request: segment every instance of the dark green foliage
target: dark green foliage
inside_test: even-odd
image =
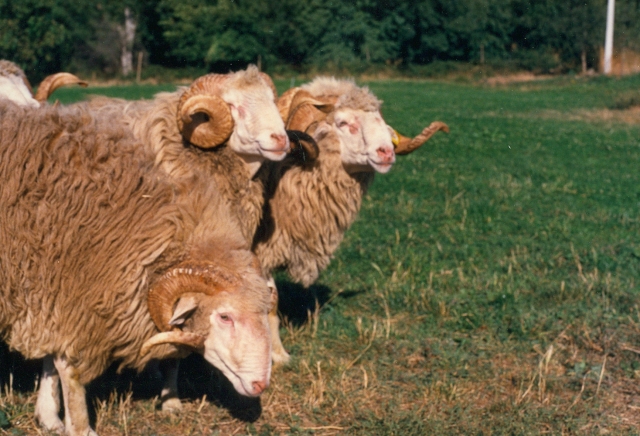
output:
[[[121,35],[125,7],[130,8],[137,23],[134,51],[146,53],[145,62],[170,67],[191,67],[222,72],[243,67],[248,63],[259,63],[266,71],[321,71],[351,73],[376,72],[376,67],[395,68],[411,73],[412,67],[439,62],[460,62],[545,72],[563,72],[597,68],[600,48],[603,44],[606,0],[462,0],[453,2],[442,0],[357,0],[311,0],[303,2],[294,0],[146,0],[138,2],[123,0],[104,2],[36,0],[0,0],[0,57],[17,61],[36,80],[51,72],[71,68],[78,71],[97,71],[112,76],[117,73],[122,49]],[[616,4],[616,46],[640,51],[640,6],[636,0],[618,0]]]

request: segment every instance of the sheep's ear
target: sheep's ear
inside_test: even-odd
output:
[[[172,326],[182,325],[193,313],[197,309],[198,305],[195,297],[191,296],[187,296],[179,299],[174,310],[173,315],[168,324]]]

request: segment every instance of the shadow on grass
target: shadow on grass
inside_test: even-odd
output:
[[[275,280],[279,295],[278,310],[282,319],[286,322],[296,327],[304,326],[309,320],[309,316],[328,302],[332,292],[329,287],[322,285],[313,285],[307,288],[299,284],[284,280]]]
[[[319,284],[306,288],[302,285],[285,280],[276,279],[276,285],[278,290],[279,298],[278,308],[281,318],[287,323],[296,327],[300,327],[308,323],[311,315],[318,309],[322,309],[327,304],[331,302],[334,298],[349,299],[367,291],[363,289],[344,291],[337,293],[327,286]]]
[[[255,422],[262,413],[260,398],[251,398],[240,395],[222,373],[207,362],[199,354],[193,354],[180,361],[178,384],[180,399],[189,401],[200,399],[205,395],[208,401],[220,407],[227,409],[234,418],[247,422]],[[89,407],[90,422],[95,426],[96,418],[96,405],[98,400],[108,402],[115,394],[115,398],[124,398],[131,394],[134,400],[149,400],[160,397],[163,383],[162,377],[157,369],[149,368],[140,373],[127,369],[118,374],[117,369],[119,365],[115,364],[87,386],[87,403]],[[26,360],[20,353],[10,352],[6,344],[0,343],[0,387],[4,391],[9,390],[9,384],[13,393],[29,395],[36,389],[42,366],[42,360]],[[160,407],[159,400],[156,407]]]
[[[183,401],[201,400],[206,394],[206,400],[219,407],[226,408],[234,418],[247,422],[254,422],[259,418],[262,412],[260,398],[251,398],[240,395],[233,386],[219,370],[210,365],[201,355],[193,353],[180,361],[178,380],[179,397]],[[125,370],[121,374],[117,374],[117,366],[113,365],[101,376],[92,382],[88,388],[87,393],[89,404],[95,404],[96,400],[106,401],[115,393],[119,396],[126,396],[131,392],[133,400],[150,400],[156,397],[160,398],[163,382],[162,374],[152,365],[139,374],[131,370]],[[91,420],[95,423],[95,415],[91,409]],[[159,400],[155,407],[162,407]]]

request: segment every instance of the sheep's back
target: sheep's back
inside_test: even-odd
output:
[[[201,188],[200,184],[204,182],[216,186],[219,193],[229,207],[231,216],[236,217],[246,242],[250,244],[261,219],[263,202],[263,190],[260,181],[252,180],[247,167],[243,160],[232,150],[224,146],[211,149],[203,149],[196,147],[184,140],[176,124],[178,102],[183,90],[170,93],[159,93],[153,100],[134,102],[114,99],[96,98],[90,103],[92,112],[99,110],[101,117],[109,117],[113,123],[123,123],[131,129],[133,134],[154,157],[156,165],[164,171],[181,194],[185,195],[189,202]]]
[[[175,242],[180,230],[180,212],[173,203],[173,191],[153,167],[153,161],[125,129],[103,124],[86,112],[76,108],[23,109],[11,104],[0,104],[0,218],[0,293],[0,324],[10,345],[29,358],[38,358],[47,354],[63,352],[72,363],[76,363],[84,380],[90,380],[102,372],[110,360],[118,358],[130,359],[145,337],[153,333],[154,327],[148,315],[144,295],[150,278],[149,267],[174,263],[182,253]]]

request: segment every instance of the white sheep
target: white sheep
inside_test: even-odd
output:
[[[30,358],[50,356],[61,381],[65,408],[65,426],[60,422],[51,429],[74,435],[94,434],[88,422],[84,385],[102,373],[111,362],[140,369],[151,359],[179,357],[195,349],[221,370],[242,395],[258,395],[268,386],[271,363],[267,315],[275,300],[252,253],[215,186],[209,180],[194,178],[176,183],[154,163],[155,155],[132,136],[131,130],[97,117],[83,106],[66,107],[22,108],[12,103],[0,102],[0,224],[0,284],[0,329],[9,346]]]
[[[266,275],[279,268],[286,269],[293,280],[309,287],[328,265],[343,238],[345,232],[354,221],[361,206],[362,199],[373,179],[375,172],[387,173],[395,161],[395,154],[406,154],[415,150],[438,130],[449,131],[445,123],[435,122],[415,138],[411,139],[398,134],[385,123],[380,113],[381,102],[365,87],[358,87],[353,81],[324,77],[320,77],[305,85],[285,92],[277,103],[288,128],[308,132],[315,139],[319,148],[319,155],[316,160],[300,163],[290,159],[282,162],[265,165],[259,175],[266,187],[265,213],[253,243],[253,250],[259,257]],[[279,357],[279,362],[287,362],[289,357],[279,340],[277,315],[270,313],[273,343],[272,352]],[[271,278],[270,285],[276,286]]]

